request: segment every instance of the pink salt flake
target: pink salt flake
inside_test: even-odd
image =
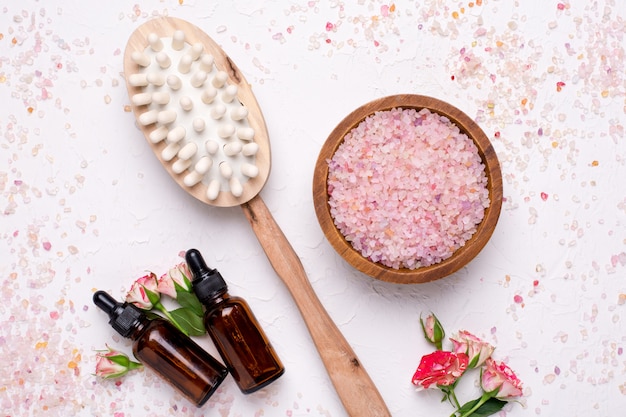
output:
[[[330,212],[336,226],[346,239],[364,257],[388,267],[414,269],[435,264],[448,258],[471,238],[484,216],[485,209],[489,204],[485,167],[474,142],[447,118],[425,109],[420,110],[395,108],[391,110],[375,112],[347,134],[329,162],[328,187]]]
[[[611,264],[614,268],[615,267],[619,264],[618,263],[622,265],[622,266],[626,265],[626,253],[624,252],[619,253],[621,254],[612,255],[611,258]]]
[[[486,28],[482,27],[480,27],[475,31],[474,36],[474,37],[478,37],[486,35],[487,31]]]

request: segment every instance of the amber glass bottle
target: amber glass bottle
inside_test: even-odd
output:
[[[207,352],[179,330],[167,320],[160,318],[150,319],[139,309],[130,303],[119,303],[107,293],[102,291],[98,291],[93,295],[94,304],[108,314],[110,319],[109,324],[121,335],[134,341],[132,346],[135,357],[142,363],[156,372],[192,402],[198,406],[204,404],[228,374],[227,369]]]
[[[279,378],[284,372],[284,367],[252,312],[246,301],[241,298],[228,295],[227,285],[218,270],[208,268],[200,252],[195,249],[190,249],[186,254],[186,260],[193,277],[192,285],[195,293],[206,308],[204,319],[205,326],[230,372],[242,392],[246,394],[259,390]]]

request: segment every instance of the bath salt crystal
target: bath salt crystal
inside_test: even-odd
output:
[[[332,158],[328,160],[329,172],[327,181],[330,212],[336,226],[346,239],[364,257],[388,267],[414,269],[435,264],[448,258],[471,238],[482,220],[489,201],[485,168],[474,142],[447,118],[427,110],[394,108],[390,110],[377,112],[369,116],[346,135]]]

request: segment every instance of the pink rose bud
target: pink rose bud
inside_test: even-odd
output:
[[[136,280],[131,287],[130,291],[127,294],[125,300],[133,304],[137,307],[144,310],[150,310],[158,301],[160,297],[157,287],[157,279],[155,273],[150,273]]]
[[[169,271],[162,275],[158,280],[158,284],[157,288],[160,294],[164,294],[172,298],[176,299],[176,288],[174,282],[170,276]]]
[[[98,352],[96,355],[96,370],[95,375],[104,378],[115,378],[123,376],[131,370],[142,366],[141,364],[131,361],[128,356],[121,352],[114,350],[107,346],[108,351]]]
[[[522,383],[512,370],[507,365],[502,362],[498,362],[488,358],[485,363],[485,367],[482,371],[481,376],[481,386],[484,391],[496,398],[503,399],[521,396],[522,394]]]
[[[436,351],[428,355],[423,356],[417,369],[412,379],[412,383],[418,387],[418,390],[427,389],[432,386],[439,387],[451,386],[464,372],[467,368],[468,358],[464,353],[456,354],[452,352],[444,351]]]
[[[490,357],[494,350],[493,346],[467,331],[460,331],[457,337],[450,338],[454,346],[453,351],[456,353],[465,353],[469,358],[468,368],[475,368],[480,366]]]
[[[420,316],[420,322],[426,339],[433,344],[440,350],[442,349],[442,341],[445,336],[445,332],[440,322],[434,314],[429,314],[424,321]]]
[[[157,287],[159,292],[167,295],[172,298],[177,298],[177,291],[191,292],[192,287],[190,279],[191,275],[186,263],[183,262],[168,271],[159,278]]]

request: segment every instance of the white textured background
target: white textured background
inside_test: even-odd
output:
[[[508,363],[525,383],[525,397],[499,414],[509,416],[622,416],[626,400],[626,224],[625,65],[626,6],[620,0],[446,1],[440,0],[276,1],[124,0],[104,1],[23,0],[7,2],[0,8],[0,319],[0,406],[4,415],[159,416],[346,416],[292,300],[274,273],[239,208],[219,209],[205,206],[183,192],[160,166],[134,123],[123,81],[122,56],[127,38],[137,26],[153,16],[165,14],[189,20],[216,40],[244,72],[263,110],[272,142],[272,174],[261,195],[305,265],[314,289],[372,377],[394,416],[447,416],[454,410],[434,391],[416,393],[409,381],[422,355],[430,352],[419,327],[419,313],[435,311],[450,334],[464,328],[496,344],[495,357]],[[369,100],[396,93],[426,94],[448,101],[476,119],[495,145],[502,166],[505,198],[499,224],[489,244],[467,268],[439,282],[404,287],[375,281],[346,265],[325,240],[314,214],[311,191],[314,162],[325,138],[344,116]],[[151,270],[160,275],[180,260],[180,252],[196,246],[229,282],[231,292],[248,300],[286,365],[287,374],[262,392],[244,397],[229,377],[205,407],[197,409],[146,370],[117,381],[99,381],[94,377],[95,351],[107,343],[130,353],[130,342],[119,339],[90,301],[93,290],[102,288],[121,298],[134,279]],[[477,396],[473,375],[460,388],[461,401]],[[199,342],[213,350],[206,338]]]

